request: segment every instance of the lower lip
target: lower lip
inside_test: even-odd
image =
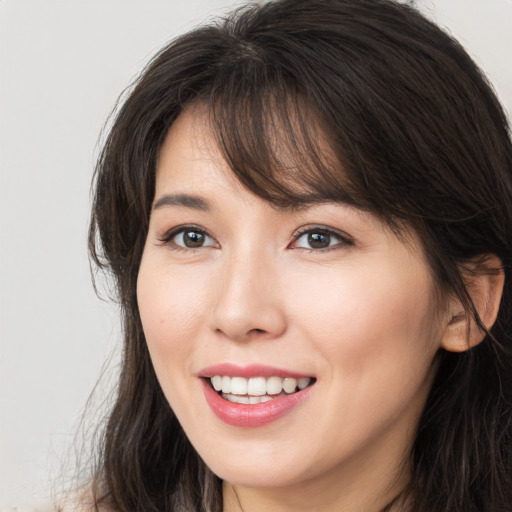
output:
[[[201,379],[206,400],[212,410],[221,420],[230,425],[241,427],[255,427],[262,426],[277,420],[289,412],[303,401],[310,393],[312,386],[306,388],[292,394],[273,399],[269,401],[257,404],[244,404],[234,403],[224,399],[211,387],[205,379]]]

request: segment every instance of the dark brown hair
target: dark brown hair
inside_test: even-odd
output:
[[[418,233],[439,290],[456,295],[483,329],[465,286],[465,263],[491,253],[500,257],[506,277],[498,319],[479,346],[459,354],[439,352],[436,378],[423,414],[411,456],[413,473],[407,493],[415,512],[502,512],[512,510],[511,456],[512,388],[512,275],[512,147],[506,117],[485,77],[457,42],[410,7],[387,0],[284,0],[241,8],[226,19],[196,29],[170,43],[148,65],[117,112],[97,165],[90,237],[91,260],[113,276],[123,314],[124,352],[117,397],[106,428],[96,480],[96,503],[121,511],[165,511],[176,510],[221,512],[221,481],[210,472],[188,441],[160,389],[147,349],[137,308],[136,283],[154,193],[156,160],[168,129],[186,106],[198,101],[206,106],[221,151],[240,182],[255,194],[277,205],[298,204],[304,201],[345,201],[378,216],[400,235],[402,225]],[[319,133],[329,144],[329,157],[319,143]]]

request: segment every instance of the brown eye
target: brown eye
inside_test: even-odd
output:
[[[324,233],[308,233],[307,239],[310,247],[314,249],[319,249],[329,247],[331,243],[331,235]]]
[[[332,230],[318,227],[305,230],[297,236],[290,248],[299,248],[311,250],[319,250],[349,246],[353,244],[353,242],[348,235]]]
[[[195,248],[203,246],[205,241],[205,237],[204,233],[197,231],[187,231],[182,234],[183,246],[191,248]]]
[[[186,249],[195,249],[205,247],[215,247],[218,245],[214,239],[203,230],[190,226],[181,228],[173,232],[163,239],[162,240],[165,244],[171,247]]]

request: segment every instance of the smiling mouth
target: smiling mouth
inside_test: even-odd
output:
[[[294,378],[290,377],[282,378],[277,376],[265,377],[252,377],[250,378],[216,375],[207,379],[219,396],[230,402],[244,404],[257,404],[270,401],[280,397],[290,395],[302,390],[312,385],[317,380],[311,377]]]

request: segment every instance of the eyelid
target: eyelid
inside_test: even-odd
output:
[[[334,250],[344,247],[354,245],[354,239],[346,233],[340,230],[328,226],[316,224],[300,227],[293,235],[287,248],[298,249],[305,249],[314,252],[318,252]],[[327,234],[335,237],[339,239],[341,242],[324,248],[311,248],[311,249],[300,247],[292,247],[304,234],[311,233],[316,233],[314,232]]]
[[[163,235],[157,237],[157,239],[162,245],[166,245],[174,249],[179,250],[185,250],[189,251],[203,248],[208,247],[213,247],[214,245],[207,245],[195,248],[191,247],[183,247],[176,244],[172,244],[172,239],[182,232],[187,230],[199,232],[203,234],[207,237],[214,241],[216,246],[220,246],[219,245],[218,241],[204,228],[198,225],[192,224],[181,224],[183,225],[176,226],[164,232]]]

